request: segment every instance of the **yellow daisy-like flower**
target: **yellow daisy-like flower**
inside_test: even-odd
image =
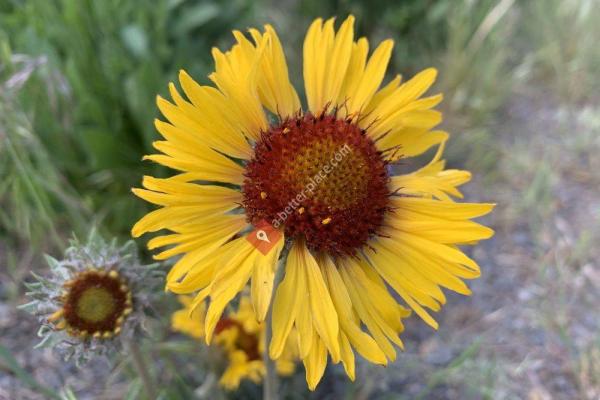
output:
[[[219,320],[214,331],[214,343],[225,351],[228,361],[227,366],[220,380],[220,385],[229,390],[235,390],[243,379],[248,379],[256,383],[260,382],[264,376],[266,371],[262,356],[265,345],[265,328],[263,324],[257,322],[249,299],[245,296],[241,298],[238,310]],[[206,311],[204,302],[199,307],[192,308],[192,296],[179,296],[180,301],[184,307],[172,314],[172,329],[184,333],[194,338],[202,338],[204,334],[204,319]],[[275,363],[277,373],[283,376],[291,375],[294,371],[297,352],[292,337],[288,342],[281,357]]]
[[[333,362],[342,362],[349,377],[354,380],[354,350],[371,362],[383,365],[397,356],[393,345],[401,346],[402,319],[410,313],[387,291],[390,286],[428,325],[438,326],[427,310],[438,311],[445,300],[442,287],[466,294],[471,293],[462,279],[477,278],[480,273],[478,265],[457,247],[491,237],[494,231],[470,220],[491,212],[492,204],[455,203],[450,196],[462,197],[457,187],[470,179],[469,172],[445,169],[441,157],[447,133],[433,129],[441,120],[441,113],[433,109],[442,99],[442,94],[422,97],[435,80],[436,70],[427,69],[402,84],[400,75],[381,86],[394,43],[386,39],[370,54],[367,38],[354,39],[354,18],[350,15],[335,32],[334,19],[313,21],[304,41],[304,76],[307,108],[303,108],[290,79],[282,47],[273,27],[266,25],[263,32],[250,28],[251,41],[241,32],[233,32],[237,43],[226,53],[214,48],[215,70],[209,77],[217,87],[199,85],[182,70],[179,79],[187,100],[170,84],[173,103],[158,97],[158,106],[168,122],[156,121],[156,127],[165,140],[153,143],[160,154],[145,157],[182,172],[168,179],[144,177],[144,189],[133,189],[139,197],[163,207],[144,216],[131,230],[134,236],[166,229],[173,233],[149,240],[149,249],[170,246],[155,256],[159,260],[181,255],[167,276],[167,288],[176,293],[197,293],[192,306],[210,299],[205,322],[206,341],[210,342],[224,308],[251,281],[251,302],[258,321],[264,321],[270,304],[276,267],[281,257],[286,273],[273,298],[273,337],[268,349],[272,358],[280,358],[291,331],[298,330],[299,354],[304,363],[309,387],[313,390],[322,377],[329,354]],[[431,163],[417,171],[396,175],[390,166],[401,158],[418,156],[437,144],[439,150]]]
[[[192,303],[193,297],[189,296],[181,295],[178,297],[179,301],[183,306],[183,308],[173,313],[171,317],[171,326],[173,330],[183,333],[195,339],[199,339],[204,337],[204,319],[206,310],[205,303],[203,303],[192,309]]]

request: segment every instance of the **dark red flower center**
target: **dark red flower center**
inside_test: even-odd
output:
[[[339,119],[334,115],[323,114],[317,117],[309,113],[295,118],[290,118],[264,132],[255,147],[254,157],[246,165],[246,178],[243,186],[244,206],[250,222],[255,224],[264,220],[277,227],[283,227],[288,238],[304,237],[309,248],[316,251],[325,251],[333,255],[353,254],[366,243],[382,224],[389,197],[387,164],[373,142],[362,129],[350,120]]]
[[[131,294],[127,285],[119,276],[116,271],[105,272],[105,271],[90,270],[81,273],[65,285],[67,291],[64,297],[64,317],[67,327],[72,334],[84,336],[94,336],[107,338],[119,332],[125,316],[131,312]]]
[[[217,322],[215,329],[215,334],[218,334],[228,329],[237,328],[238,332],[235,342],[235,347],[245,352],[249,361],[260,359],[261,356],[259,348],[258,335],[249,333],[245,331],[242,324],[235,320],[230,318],[224,317]]]

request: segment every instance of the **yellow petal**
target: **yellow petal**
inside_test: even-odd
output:
[[[296,241],[294,247],[298,248],[298,254],[301,268],[305,271],[307,279],[310,310],[312,316],[313,324],[323,342],[332,355],[332,359],[336,362],[340,360],[340,352],[338,338],[339,326],[337,313],[324,280],[321,270],[315,259],[310,253],[303,242]]]
[[[411,79],[396,89],[394,93],[384,100],[378,109],[383,114],[385,114],[396,111],[410,102],[415,100],[428,90],[435,80],[437,76],[437,71],[433,68],[429,68],[420,72]]]
[[[346,270],[342,267],[340,268],[341,276],[345,285],[348,289],[348,293],[352,301],[353,306],[356,310],[360,318],[365,324],[378,346],[388,359],[395,361],[396,353],[393,347],[373,317],[369,312],[364,303],[365,300],[360,292],[360,288]]]
[[[205,259],[187,266],[188,271],[182,279],[178,280],[173,280],[167,281],[166,289],[174,293],[181,294],[186,294],[193,293],[201,289],[208,287],[212,282],[214,278],[216,265],[213,261]],[[181,262],[193,253],[188,253],[177,262]]]
[[[350,113],[363,111],[379,87],[384,77],[393,47],[393,40],[385,40],[379,45],[370,58],[358,84],[358,86],[353,94],[348,96],[348,109]]]
[[[400,84],[402,79],[401,75],[396,75],[388,84],[376,92],[367,105],[363,113],[364,114],[370,114],[385,100],[394,93]]]
[[[233,246],[237,245],[239,241],[231,241],[225,244],[221,243],[228,241],[224,238],[220,238],[216,243],[189,252],[179,259],[171,269],[167,275],[166,279],[167,283],[167,288],[177,293],[187,293],[198,290],[203,289],[206,283],[202,284],[198,282],[205,282],[205,279],[212,281],[212,272],[223,257],[223,255],[229,252]]]
[[[209,77],[227,97],[230,101],[230,112],[235,113],[245,135],[249,138],[256,140],[260,137],[260,133],[267,129],[268,123],[259,97],[258,88],[260,76],[260,67],[263,61],[267,44],[266,38],[258,44],[256,50],[240,33],[234,33],[238,42],[228,51],[224,53],[217,49],[213,48],[213,56],[215,60],[215,71]]]
[[[404,329],[400,321],[400,316],[397,312],[399,308],[393,299],[385,297],[387,291],[381,292],[381,287],[375,286],[373,282],[369,280],[362,268],[357,261],[353,259],[346,262],[343,267],[347,269],[348,275],[352,279],[354,284],[359,290],[363,306],[371,317],[388,339],[403,349],[403,344],[399,337],[399,333]],[[393,319],[396,317],[397,321]]]
[[[148,213],[137,222],[132,229],[132,236],[138,237],[147,232],[154,232],[163,229],[169,229],[174,230],[176,227],[196,221],[204,217],[218,213],[222,213],[238,207],[239,205],[229,200],[223,200],[222,202],[216,201],[211,204],[185,205],[178,205],[161,208]],[[167,195],[161,195],[155,192],[145,191],[141,189],[135,189],[134,192],[138,196],[155,203],[163,203],[168,202],[173,198]]]
[[[445,296],[438,286],[424,278],[416,271],[408,265],[406,260],[390,249],[393,245],[389,239],[385,238],[381,238],[373,243],[373,248],[376,249],[376,253],[369,256],[376,268],[379,274],[399,293],[401,292],[395,289],[400,288],[412,298],[420,304],[434,311],[439,311],[441,308],[441,304],[445,303]],[[385,235],[392,235],[386,232]],[[385,245],[381,245],[385,241]]]
[[[494,232],[492,229],[474,222],[468,220],[464,221],[449,221],[432,219],[423,221],[406,220],[390,217],[389,220],[393,228],[398,231],[410,233],[438,243],[449,244],[456,244],[469,243],[490,238]]]
[[[283,351],[287,339],[297,315],[300,306],[301,296],[307,292],[305,272],[301,270],[297,247],[293,246],[288,256],[285,268],[285,274],[284,278],[277,288],[273,304],[272,319],[272,339],[269,348],[270,358],[277,359]]]
[[[303,358],[307,357],[314,341],[314,337],[316,334],[313,324],[308,296],[303,296],[300,300],[299,308],[296,320],[296,324],[298,340],[298,347],[299,357]]]
[[[380,256],[385,258],[395,266],[395,278],[404,282],[404,286],[411,289],[411,293],[424,305],[435,311],[439,311],[440,307],[439,303],[444,304],[446,300],[445,296],[437,284],[433,282],[423,275],[419,269],[412,266],[405,257],[401,256],[402,253],[398,253],[398,249],[404,248],[396,240],[392,240],[385,238],[381,238],[376,245],[377,250]],[[397,240],[397,235],[392,238]],[[387,230],[384,234],[388,234]],[[426,298],[431,297],[431,299]]]
[[[316,19],[308,30],[304,44],[304,76],[307,99],[310,111],[315,114],[324,110],[325,106],[337,100],[344,81],[345,76],[352,55],[353,43],[353,32],[354,18],[351,14],[342,24],[337,34],[334,33],[334,20],[330,19],[323,26],[321,19]]]
[[[441,263],[414,249],[408,245],[403,247],[403,254],[405,254],[408,261],[414,265],[418,265],[422,272],[430,277],[430,279],[435,280],[440,285],[465,295],[470,295],[471,292],[463,281],[459,279]]]
[[[243,168],[237,163],[215,151],[200,141],[196,136],[192,136],[193,139],[183,130],[165,122],[155,120],[155,126],[160,133],[167,139],[167,142],[154,142],[156,148],[185,167],[186,168],[182,170],[194,172],[201,174],[199,179],[211,181],[217,181],[230,183],[240,185],[243,181]],[[160,158],[156,161],[160,162]]]
[[[356,259],[356,265],[364,274],[365,279],[363,285],[369,298],[371,299],[371,303],[384,320],[395,332],[400,333],[404,330],[404,326],[402,320],[410,315],[411,311],[402,306],[393,298],[383,280],[379,274],[375,270],[366,260],[362,255]],[[397,345],[402,346],[401,341],[397,341]]]
[[[285,240],[282,238],[266,256],[261,254],[257,255],[252,277],[251,286],[251,294],[252,304],[258,321],[262,322],[265,318],[271,301],[275,271]]]
[[[289,80],[288,69],[283,49],[276,33],[272,26],[266,24],[264,35],[253,29],[249,30],[257,47],[264,39],[266,42],[265,52],[260,65],[260,71],[258,78],[258,90],[262,103],[273,113],[284,119],[293,115],[301,109],[299,98],[293,86]]]
[[[356,92],[364,77],[364,70],[366,65],[369,48],[369,44],[366,38],[361,38],[353,44],[352,53],[342,87],[339,93],[337,104],[344,104],[350,113],[356,110],[349,111],[348,102],[355,97]]]
[[[317,68],[320,55],[318,46],[320,39],[323,21],[320,17],[313,21],[307,32],[303,47],[303,75],[304,79],[306,96],[310,110],[316,109],[319,104],[317,104],[317,99],[319,95],[317,92],[320,82],[317,76]]]
[[[385,355],[378,346],[371,336],[361,330],[360,323],[353,318],[354,313],[352,303],[349,294],[337,268],[328,256],[324,256],[319,259],[319,263],[323,266],[328,285],[332,298],[340,319],[340,328],[348,337],[352,344],[362,356],[371,362],[382,365],[387,365],[387,360]]]
[[[303,359],[306,372],[306,378],[309,389],[313,392],[323,375],[327,364],[327,352],[325,346],[318,336],[314,334],[314,341],[311,347],[311,351],[307,357]]]
[[[155,259],[163,260],[178,254],[185,253],[225,243],[229,238],[247,226],[244,215],[239,214],[237,215],[222,215],[210,216],[204,219],[190,223],[191,227],[185,227],[186,230],[192,228],[194,232],[178,233],[166,236],[155,237],[148,242],[148,248],[153,249],[167,245],[177,244],[177,245],[154,256]]]
[[[184,101],[177,97],[181,104],[175,105],[159,96],[157,98],[157,105],[161,112],[172,125],[184,131],[191,136],[196,136],[203,142],[223,153],[238,158],[249,158],[252,154],[250,146],[244,139],[241,133],[222,123],[223,119],[219,119],[217,110],[214,109],[214,104],[210,107],[200,109]],[[171,93],[177,93],[173,88]],[[186,104],[185,108],[181,107]]]
[[[220,266],[217,267],[217,272],[211,287],[210,295],[211,301],[207,312],[205,325],[206,343],[210,344],[215,327],[221,316],[223,311],[227,305],[243,288],[251,277],[252,270],[258,251],[247,241],[244,236],[233,241],[235,243],[228,252],[225,253],[220,261]]]
[[[423,127],[431,127],[435,125],[440,117],[438,113],[431,110],[422,110],[423,105],[415,107],[417,109],[412,109],[409,105],[425,92],[431,85],[435,79],[437,72],[434,68],[430,68],[421,72],[410,80],[394,90],[385,97],[381,96],[377,98],[378,104],[374,107],[369,104],[370,111],[360,123],[362,127],[368,127],[368,133],[370,137],[377,138],[394,128],[400,126]],[[436,102],[428,102],[429,106],[433,106]]]
[[[428,216],[443,218],[450,220],[460,220],[476,218],[489,213],[494,208],[495,204],[485,203],[466,203],[444,202],[428,199],[405,197],[395,197],[391,199],[392,206],[402,209],[401,213],[405,210],[410,211]]]
[[[326,74],[323,78],[323,96],[322,101],[326,102],[329,101],[331,102],[338,98],[350,60],[352,54],[354,17],[351,14],[342,24],[335,37],[331,51],[324,55],[329,58],[328,63],[323,63],[326,69]],[[316,114],[321,109],[310,109]]]
[[[340,341],[341,359],[346,373],[351,381],[355,381],[355,365],[354,354],[351,347],[347,337],[343,332],[340,332]]]
[[[382,277],[423,320],[435,329],[438,329],[438,324],[421,305],[420,303],[424,304],[433,309],[439,309],[439,306],[436,307],[433,299],[429,297],[412,284],[404,279],[397,269],[391,268],[397,264],[390,264],[391,260],[389,259],[390,255],[384,258],[375,246],[373,246],[377,249],[375,253],[369,253],[369,257],[371,263]],[[418,301],[414,300],[418,297]]]

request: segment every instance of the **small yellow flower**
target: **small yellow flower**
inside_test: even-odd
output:
[[[185,308],[178,310],[171,315],[171,325],[173,330],[180,332],[197,339],[204,337],[204,318],[206,310],[205,303],[203,303],[194,309],[191,309],[192,301],[193,297],[181,295],[178,298],[180,302]]]
[[[220,380],[220,385],[229,390],[235,390],[243,379],[247,379],[256,383],[260,383],[266,371],[262,356],[265,344],[265,331],[264,324],[259,323],[256,319],[249,299],[245,296],[241,298],[239,307],[237,311],[221,318],[217,324],[215,330],[214,344],[223,350],[227,357],[227,366]],[[189,296],[178,296],[184,308],[177,311],[172,315],[172,329],[181,332],[197,339],[204,337],[204,327],[205,305],[203,304],[193,309],[191,307],[193,298]],[[275,363],[278,374],[285,376],[290,375],[294,372],[297,355],[292,336],[282,356]]]

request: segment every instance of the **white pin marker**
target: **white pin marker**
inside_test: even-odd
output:
[[[258,230],[256,233],[256,237],[260,240],[269,243],[271,243],[266,232],[263,230]]]

